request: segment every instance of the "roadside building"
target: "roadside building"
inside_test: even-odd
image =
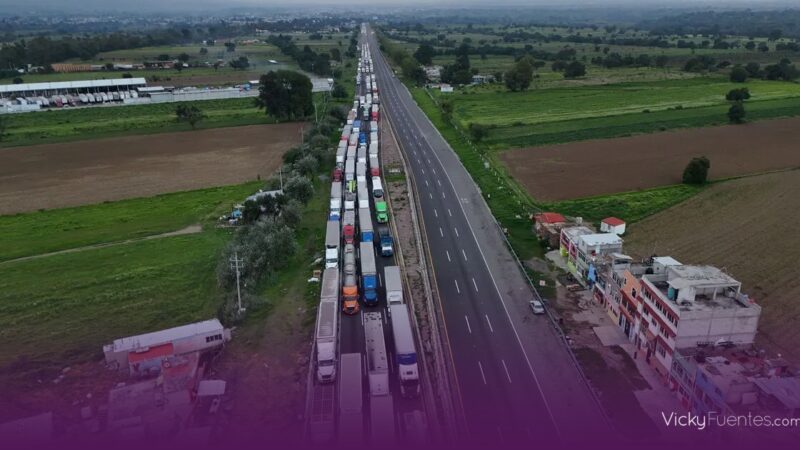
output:
[[[121,371],[127,370],[135,374],[144,374],[157,367],[159,362],[166,358],[223,347],[224,343],[230,340],[230,330],[224,328],[217,318],[169,329],[130,337],[121,338],[103,347],[106,364],[117,367]]]
[[[566,227],[561,229],[559,250],[562,257],[566,260],[568,268],[573,274],[576,273],[576,268],[574,262],[577,258],[578,244],[578,240],[580,236],[585,235],[592,234],[593,230],[585,226],[574,226],[572,227]]]
[[[602,263],[605,257],[615,253],[622,253],[623,240],[615,234],[611,233],[593,233],[591,234],[582,234],[577,237],[577,248],[575,252],[570,254],[570,262],[574,268],[575,276],[584,283],[590,286],[596,282],[597,278],[597,266]]]
[[[441,74],[442,66],[438,66],[434,65],[435,66],[428,66],[424,68],[425,73],[427,79],[431,82],[436,83],[440,82],[441,78]]]
[[[762,308],[741,291],[741,283],[719,269],[711,266],[672,265],[663,272],[642,275],[638,294],[642,307],[642,314],[638,337],[639,341],[646,351],[646,358],[663,377],[669,373],[675,349],[689,348],[706,345],[742,345],[753,344]]]
[[[781,358],[767,358],[765,352],[755,349],[751,345],[737,346],[724,345],[720,346],[706,345],[704,346],[680,349],[675,353],[669,375],[669,387],[675,391],[683,407],[698,414],[706,414],[712,411],[724,415],[741,414],[745,412],[778,413],[785,417],[795,417],[800,408],[800,380],[792,374],[787,362]]]
[[[600,231],[602,232],[609,233],[613,233],[619,235],[624,235],[626,228],[626,223],[621,219],[614,217],[609,217],[601,220]]]
[[[533,215],[534,227],[533,231],[539,239],[545,241],[550,248],[558,248],[559,246],[561,229],[567,224],[566,219],[560,214],[552,212],[544,212]]]

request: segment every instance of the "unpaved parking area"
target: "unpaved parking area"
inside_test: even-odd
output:
[[[710,178],[717,179],[800,166],[800,152],[797,147],[800,140],[800,118],[754,122],[747,124],[691,129],[621,138],[577,142],[566,144],[505,151],[499,155],[513,177],[520,181],[535,199],[545,201],[562,200],[629,191],[680,183],[683,170],[692,157],[705,155],[711,161]]]
[[[233,184],[268,176],[279,167],[283,153],[301,140],[301,122],[271,125],[259,125],[103,139],[0,149],[0,214],[11,214],[20,212],[57,208],[154,195],[170,192]]]

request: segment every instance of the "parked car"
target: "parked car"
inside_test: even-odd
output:
[[[529,304],[533,313],[537,315],[544,314],[545,312],[544,306],[541,301],[537,300],[533,300],[529,302]]]

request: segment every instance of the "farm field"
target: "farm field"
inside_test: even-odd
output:
[[[17,258],[54,252],[62,250],[110,242],[117,242],[176,231],[206,220],[214,220],[221,214],[230,210],[231,205],[256,191],[263,183],[256,181],[244,184],[165,194],[83,206],[0,216],[0,248],[4,249],[0,257],[0,263]]]
[[[693,78],[693,79],[627,83],[569,88],[547,89],[533,89],[523,92],[509,92],[503,87],[453,95],[454,117],[461,126],[477,123],[493,126],[526,125],[638,113],[648,110],[652,112],[678,108],[685,109],[726,104],[725,95],[730,89],[746,87],[750,90],[752,102],[793,97],[800,97],[800,85],[795,83],[754,80],[746,83],[732,83],[722,78]]]
[[[38,144],[135,134],[159,133],[173,131],[191,130],[190,125],[176,122],[175,109],[180,103],[158,103],[160,104],[99,106],[83,108],[46,111],[8,115],[6,134],[3,139],[3,147]],[[210,100],[184,103],[195,105],[207,116],[197,124],[197,128],[212,128],[229,126],[274,123],[275,120],[256,107],[253,98],[240,98],[236,99]]]
[[[274,124],[136,136],[0,149],[0,214],[6,214],[96,203],[206,187],[227,185],[269,176],[281,164],[283,152],[300,142],[303,123]]]
[[[4,264],[0,265],[0,337],[6,343],[0,351],[0,373],[10,374],[7,370],[13,366],[15,376],[42,370],[56,371],[67,365],[100,357],[102,350],[101,345],[115,338],[214,317],[217,307],[215,270],[220,251],[229,238],[227,232],[212,229],[203,233],[159,239]]]
[[[692,129],[614,139],[586,141],[547,147],[509,150],[498,155],[512,176],[524,185],[533,198],[544,201],[561,200],[637,190],[680,183],[683,169],[692,157],[705,155],[711,160],[710,179],[719,179],[761,172],[800,167],[800,155],[796,150],[797,134],[800,118],[756,122],[740,125]]]
[[[799,339],[797,299],[800,294],[800,286],[797,282],[794,261],[800,252],[800,239],[796,231],[800,206],[800,170],[748,177],[716,184],[687,201],[641,221],[629,227],[625,240],[626,252],[639,256],[648,256],[653,253],[672,256],[685,264],[709,264],[722,267],[743,284],[743,292],[747,293],[763,307],[757,342],[785,355],[800,359],[800,352],[795,344]]]

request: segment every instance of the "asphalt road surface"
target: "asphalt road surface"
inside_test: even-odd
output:
[[[469,442],[475,444],[493,443],[528,444],[593,440],[608,432],[604,416],[555,328],[546,316],[532,316],[528,303],[534,295],[505,244],[504,240],[476,186],[457,157],[396,77],[381,54],[374,34],[369,30],[368,37],[378,81],[382,120],[390,120],[409,164],[418,191],[420,206],[445,322],[446,332],[453,359],[458,391]]]

